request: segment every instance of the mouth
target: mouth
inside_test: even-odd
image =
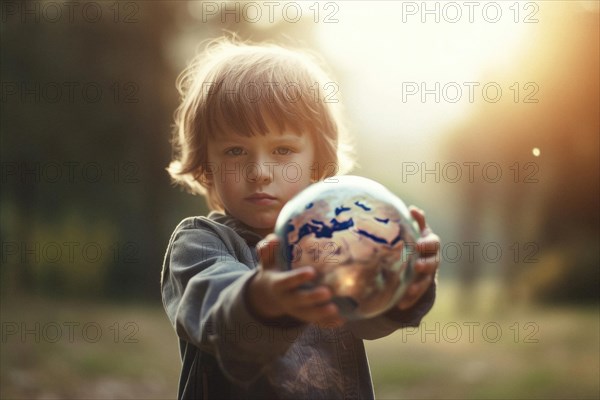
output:
[[[257,205],[267,205],[274,204],[277,200],[277,198],[268,194],[264,193],[255,193],[251,195],[244,198],[244,200]]]

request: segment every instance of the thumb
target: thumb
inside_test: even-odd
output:
[[[425,236],[430,233],[430,230],[427,224],[425,219],[425,215],[424,211],[414,206],[410,206],[409,209],[411,216],[417,221],[421,235],[421,236]]]
[[[262,269],[267,270],[281,270],[277,264],[277,252],[280,248],[280,244],[279,240],[275,234],[270,234],[257,244],[257,253]]]

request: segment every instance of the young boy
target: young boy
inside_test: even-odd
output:
[[[416,278],[399,304],[381,316],[361,321],[343,321],[331,299],[332,293],[325,285],[307,289],[304,284],[315,278],[315,270],[309,266],[285,272],[276,264],[274,254],[278,244],[272,232],[278,215],[284,204],[312,182],[346,171],[349,165],[348,148],[336,103],[324,101],[327,76],[308,55],[274,46],[241,44],[219,39],[211,44],[181,75],[178,83],[183,100],[176,113],[175,157],[168,170],[172,178],[194,193],[204,195],[212,211],[207,217],[190,217],[180,223],[172,234],[164,262],[161,285],[164,308],[177,333],[183,362],[178,399],[278,398],[283,399],[369,399],[374,397],[368,364],[362,340],[383,337],[402,327],[417,326],[434,302],[439,239],[426,226],[423,213],[414,207],[410,211],[420,225],[422,237],[416,246],[421,256],[415,266]]]

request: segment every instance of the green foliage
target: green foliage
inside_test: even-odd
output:
[[[92,23],[81,16],[82,4],[77,7],[72,22],[66,13],[60,21],[52,22],[42,13],[38,21],[30,14],[23,23],[20,14],[8,15],[2,24],[0,72],[3,84],[17,91],[1,101],[2,116],[0,156],[3,168],[0,215],[3,243],[16,244],[18,250],[8,249],[0,269],[3,290],[36,292],[64,296],[108,296],[118,298],[158,298],[160,270],[170,233],[184,217],[207,213],[203,200],[173,188],[166,170],[171,156],[172,115],[179,102],[175,85],[176,78],[201,41],[235,31],[240,38],[257,40],[272,39],[296,43],[299,36],[311,41],[309,25],[303,22],[285,25],[273,24],[264,27],[231,18],[224,23],[215,18],[200,22],[191,15],[188,2],[121,2],[119,17],[115,23],[115,3],[96,3],[102,10],[102,18]],[[81,247],[93,242],[102,248],[102,257],[95,263],[65,261],[64,257],[55,262],[45,262],[43,247],[55,242],[65,249],[63,243],[74,241]],[[40,245],[39,261],[20,251]],[[44,7],[42,2],[30,2],[29,8]]]

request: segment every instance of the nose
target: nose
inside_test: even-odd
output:
[[[245,168],[248,173],[246,173],[246,177],[248,181],[256,183],[267,184],[271,183],[274,179],[274,173],[277,163],[272,161],[269,157],[263,156],[258,156],[249,164]]]
[[[274,165],[272,165],[276,163],[268,162],[264,162],[261,164],[259,164],[260,169],[259,170],[259,174],[258,181],[264,183],[262,184],[267,184],[272,182],[274,177]]]

